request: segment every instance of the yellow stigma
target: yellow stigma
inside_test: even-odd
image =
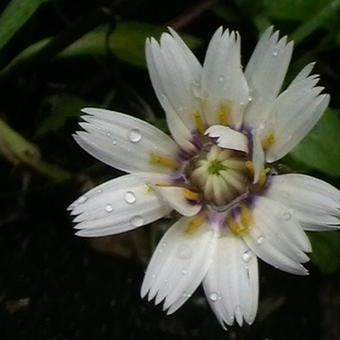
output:
[[[175,170],[178,166],[177,162],[174,159],[156,154],[152,153],[151,152],[149,160],[150,164],[157,166],[168,168],[172,170]]]
[[[262,147],[264,151],[268,150],[270,146],[274,144],[276,142],[276,138],[274,133],[273,132],[269,134],[262,140]]]
[[[185,231],[185,233],[190,234],[192,234],[203,224],[205,220],[205,216],[202,214],[200,214],[193,218],[187,225]]]
[[[219,124],[226,126],[228,125],[228,120],[230,112],[230,110],[229,105],[223,104],[222,105],[221,104],[217,113]]]
[[[200,195],[196,192],[192,191],[188,189],[184,189],[184,195],[187,200],[192,201],[198,201],[200,199]]]
[[[193,117],[196,128],[201,134],[204,134],[205,130],[205,125],[203,121],[201,113],[197,111],[196,110],[193,114]]]
[[[241,237],[247,234],[248,233],[253,221],[252,213],[250,209],[246,205],[242,205],[241,208],[241,212],[239,221],[230,216],[227,217],[227,222],[230,229],[235,235]]]

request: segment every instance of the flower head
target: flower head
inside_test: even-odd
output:
[[[308,176],[295,174],[277,175],[271,165],[288,153],[314,126],[328,105],[329,95],[321,93],[324,88],[316,86],[319,78],[311,73],[314,64],[307,65],[283,92],[281,88],[290,61],[293,45],[270,28],[265,31],[256,47],[243,73],[240,58],[240,37],[237,33],[219,28],[212,38],[208,48],[203,67],[173,29],[161,36],[160,43],[152,38],[146,42],[146,57],[151,80],[157,96],[164,110],[172,138],[144,121],[121,113],[92,108],[83,109],[82,131],[76,133],[75,140],[89,153],[105,163],[130,174],[109,181],[89,191],[70,206],[71,214],[75,216],[77,235],[88,237],[111,235],[140,227],[163,217],[173,210],[183,216],[165,234],[159,243],[149,264],[140,294],[161,303],[168,314],[176,311],[191,295],[201,282],[212,308],[222,325],[252,323],[256,315],[258,300],[258,258],[281,270],[300,275],[309,274],[302,264],[310,260],[306,254],[312,250],[304,230],[326,230],[339,228],[340,192],[329,184]]]

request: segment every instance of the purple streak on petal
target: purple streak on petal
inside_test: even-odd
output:
[[[192,133],[192,138],[191,143],[197,147],[199,151],[200,149],[201,151],[202,145],[203,147],[202,142],[200,136],[196,133]]]

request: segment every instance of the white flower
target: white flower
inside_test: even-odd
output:
[[[291,56],[293,45],[286,37],[279,40],[278,32],[272,33],[272,27],[264,32],[243,74],[240,61],[240,38],[237,32],[224,31],[220,27],[212,38],[202,67],[190,50],[173,30],[162,35],[160,44],[152,38],[146,42],[146,58],[153,86],[159,100],[165,111],[168,125],[173,139],[146,122],[121,113],[92,108],[84,109],[82,128],[75,136],[76,141],[89,153],[105,163],[131,174],[114,179],[91,190],[70,206],[71,214],[75,216],[77,235],[88,237],[111,235],[140,227],[163,217],[173,210],[183,215],[163,236],[149,264],[142,287],[141,294],[162,304],[169,314],[178,309],[191,295],[201,282],[212,308],[222,325],[252,323],[256,315],[258,300],[258,268],[257,257],[281,270],[300,275],[309,274],[302,264],[310,260],[306,254],[312,250],[304,230],[327,230],[339,228],[340,204],[340,192],[329,184],[309,176],[294,174],[276,175],[270,165],[284,156],[307,134],[319,119],[329,102],[329,95],[320,93],[324,88],[316,86],[319,77],[310,74],[314,64],[307,65],[284,91],[280,92]]]

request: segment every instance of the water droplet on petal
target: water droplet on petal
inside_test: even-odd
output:
[[[181,275],[187,275],[188,274],[188,270],[184,269],[183,269],[181,273],[183,274]]]
[[[216,302],[219,298],[219,294],[215,292],[213,292],[209,294],[209,298],[212,302]]]
[[[143,225],[144,223],[143,218],[139,215],[135,215],[137,216],[132,217],[130,221],[131,225],[134,227],[139,227]]]
[[[275,51],[274,49],[273,54],[274,57],[278,56],[279,53],[276,49]]]
[[[192,251],[190,247],[183,245],[179,247],[178,252],[178,257],[182,259],[187,259],[191,258],[192,254]]]
[[[248,99],[249,102],[252,102],[253,98],[250,96]]]
[[[194,96],[194,97],[199,98],[201,98],[200,88],[200,84],[196,81],[192,81],[191,86],[192,92]]]
[[[155,279],[156,278],[156,274],[152,274],[151,277],[153,279]]]
[[[245,262],[249,262],[249,260],[250,260],[252,256],[252,252],[249,250],[245,251],[242,255],[242,260]]]
[[[113,211],[113,208],[111,204],[106,204],[104,210],[105,208],[105,211],[109,213]]]
[[[132,204],[136,202],[136,198],[135,194],[131,191],[127,191],[125,194],[124,199],[125,197],[125,201],[129,204]]]
[[[116,140],[112,140],[112,144],[115,145],[117,145],[117,141]]]
[[[258,245],[259,245],[263,244],[264,240],[264,236],[259,236],[256,241]]]
[[[219,82],[224,82],[225,78],[223,75],[220,75],[218,78]]]
[[[129,140],[134,143],[135,143],[139,142],[142,138],[142,134],[141,134],[140,130],[136,129],[131,129],[129,132]]]
[[[288,221],[291,219],[292,215],[289,211],[285,211],[282,215],[283,220]]]

